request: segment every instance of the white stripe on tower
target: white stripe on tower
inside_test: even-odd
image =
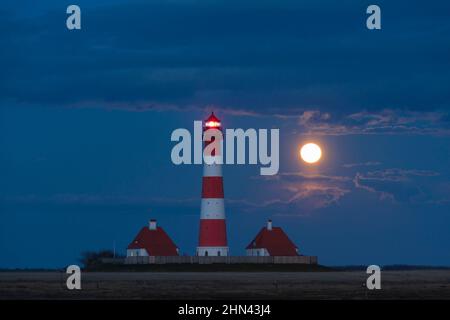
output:
[[[204,165],[203,174],[204,177],[222,177],[222,167],[220,164],[212,163],[214,164],[209,164],[205,163]]]
[[[223,198],[205,198],[207,199],[202,199],[201,204],[201,219],[225,219],[224,200]]]

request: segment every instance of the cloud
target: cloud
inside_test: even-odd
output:
[[[374,171],[370,171],[366,173],[366,178],[374,180],[385,181],[404,181],[408,179],[412,176],[425,177],[433,177],[441,175],[437,172],[429,170],[406,169],[392,168],[387,169]]]
[[[151,197],[141,196],[119,195],[80,194],[72,193],[63,193],[59,194],[46,195],[31,194],[3,197],[1,200],[2,203],[17,205],[43,205],[66,206],[139,206],[154,206],[177,207],[181,206],[188,207],[198,206],[199,199],[195,198],[178,198]]]
[[[437,172],[430,170],[389,168],[377,170],[354,172],[347,172],[347,175],[315,174],[300,172],[282,172],[275,176],[254,176],[258,181],[260,192],[251,194],[248,198],[243,199],[226,197],[226,204],[229,210],[250,213],[268,213],[280,215],[309,215],[319,210],[330,207],[338,206],[344,197],[361,197],[356,191],[364,191],[377,197],[379,201],[400,204],[430,204],[434,205],[445,204],[450,201],[450,185],[447,178]],[[118,207],[137,208],[145,207],[154,208],[164,208],[178,211],[183,208],[192,212],[199,209],[199,198],[175,198],[122,195],[69,194],[40,195],[34,194],[1,197],[0,205],[24,206],[65,207],[77,208],[81,207],[104,208]],[[366,166],[353,166],[360,169],[371,168]]]
[[[354,172],[349,172],[345,175],[312,174],[300,172],[287,172],[281,173],[276,176],[255,177],[255,179],[264,180],[271,183],[261,187],[265,194],[273,197],[262,201],[248,201],[243,205],[250,211],[264,210],[284,215],[308,215],[317,210],[333,206],[337,206],[344,197],[360,197],[356,191],[361,190],[377,196],[378,201],[394,203],[413,204],[434,204],[447,203],[450,199],[445,190],[450,190],[446,179],[440,173],[430,170],[391,168],[377,170]],[[350,164],[349,168],[367,169],[381,164],[373,162],[359,164]]]
[[[317,110],[311,111],[306,111],[298,117],[298,125],[301,133],[313,135],[360,135],[391,134],[402,135],[406,134],[413,135],[450,135],[450,128],[449,113],[441,111],[420,112],[414,111],[396,110],[386,109],[378,112],[371,112],[365,111],[342,115],[338,117],[333,117],[328,113],[323,113]]]
[[[405,16],[403,4],[385,3],[383,8],[395,17],[395,21],[385,18],[390,30],[374,36],[364,28],[365,5],[348,2],[325,1],[320,4],[291,1],[280,3],[269,1],[218,1],[213,6],[207,1],[136,1],[92,2],[82,1],[83,27],[79,32],[69,32],[61,21],[61,14],[65,13],[64,5],[47,2],[31,13],[18,5],[5,7],[0,15],[5,27],[0,29],[1,43],[0,105],[30,105],[116,107],[144,109],[199,108],[210,105],[221,106],[238,114],[277,114],[281,117],[304,110],[303,121],[323,123],[322,132],[338,134],[342,131],[361,131],[361,125],[342,123],[329,126],[327,116],[339,117],[343,114],[357,114],[361,109],[376,114],[382,109],[391,108],[425,111],[448,110],[449,92],[447,84],[450,72],[448,57],[450,50],[448,39],[450,21],[440,13],[450,11],[448,3],[442,3],[438,13],[420,5],[412,5]],[[369,129],[377,130],[386,125],[383,118],[354,118],[346,121],[370,123]],[[309,110],[321,110],[320,118],[308,118]]]
[[[449,196],[443,198],[439,191],[438,182],[440,180],[432,179],[441,176],[438,172],[427,170],[405,169],[392,168],[388,169],[371,171],[364,173],[357,173],[353,180],[355,188],[364,190],[378,195],[381,200],[390,200],[394,202],[413,203],[435,203],[443,200]]]
[[[259,202],[258,206],[278,213],[300,215],[308,214],[315,210],[338,204],[340,199],[350,192],[352,179],[350,177],[319,174],[307,174],[299,172],[300,173],[281,173],[276,176],[266,176],[257,178],[271,182],[266,193],[276,196],[271,199]]]
[[[381,162],[375,161],[367,161],[369,162],[359,163],[352,163],[341,165],[345,168],[363,167],[376,166],[382,165],[381,164]]]

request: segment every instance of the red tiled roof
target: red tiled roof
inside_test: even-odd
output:
[[[268,251],[271,256],[297,256],[298,254],[296,250],[297,249],[296,245],[292,242],[280,227],[273,227],[272,230],[269,230],[264,226],[257,235],[250,243],[245,249],[260,249],[264,248]]]
[[[147,227],[143,227],[135,238],[128,247],[128,249],[140,249],[145,248],[149,256],[178,256],[177,247],[175,244],[163,229],[159,227],[155,230],[151,230]]]

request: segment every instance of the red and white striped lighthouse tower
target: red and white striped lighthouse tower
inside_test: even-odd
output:
[[[204,164],[202,183],[202,195],[200,223],[199,242],[197,249],[197,256],[227,256],[229,250],[227,245],[226,226],[224,203],[223,181],[222,172],[222,165],[218,161],[217,156],[214,152],[210,155],[205,155],[205,157],[211,157],[215,162],[209,161]],[[221,130],[221,124],[219,119],[212,113],[205,121],[203,129],[203,135],[209,130],[216,129]],[[206,147],[210,142],[206,141],[204,145]]]

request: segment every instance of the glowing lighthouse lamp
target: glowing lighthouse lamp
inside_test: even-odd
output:
[[[226,222],[224,204],[223,179],[222,174],[222,166],[220,161],[216,161],[218,156],[214,151],[207,157],[211,157],[215,161],[204,163],[202,182],[202,193],[200,221],[199,242],[197,249],[197,256],[227,256],[229,251],[227,243],[226,226]],[[212,129],[221,130],[221,122],[213,113],[204,121],[203,135],[207,134],[207,131]],[[211,141],[205,141],[204,145],[205,149]]]
[[[211,120],[207,122],[206,121],[205,126],[207,128],[219,128],[221,125],[222,124],[218,121]],[[215,115],[212,113],[211,117],[212,117]]]

